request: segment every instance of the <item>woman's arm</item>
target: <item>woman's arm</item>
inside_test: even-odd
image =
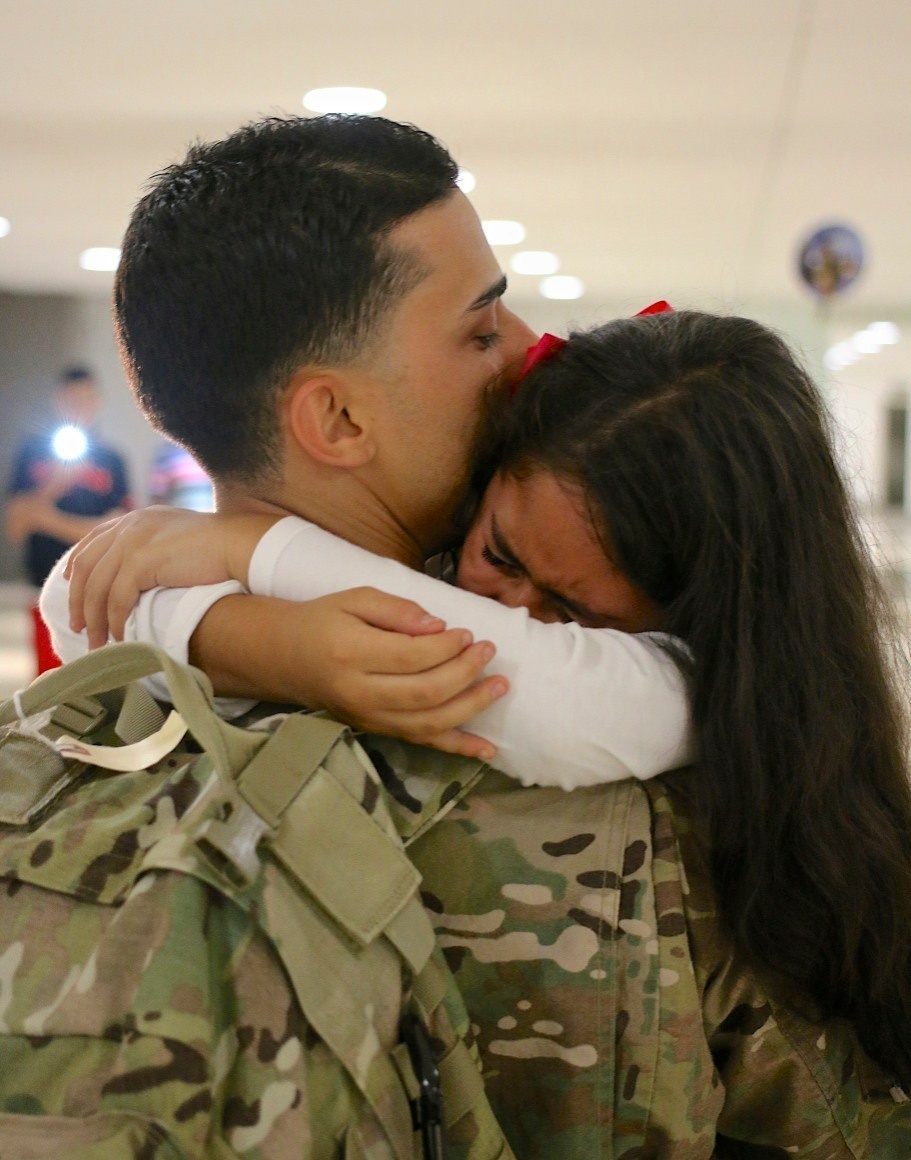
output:
[[[529,619],[526,611],[509,609],[372,555],[304,521],[289,518],[274,525],[260,541],[248,568],[251,589],[287,599],[307,600],[368,582],[414,601],[449,623],[459,624],[497,644],[497,656],[486,671],[503,674],[516,685],[503,699],[470,719],[469,726],[497,746],[496,765],[524,782],[572,787],[631,776],[645,778],[692,759],[684,681],[676,666],[662,650],[657,638],[635,637],[608,630],[587,630],[574,625],[545,625]],[[185,657],[187,642],[193,634],[192,660],[211,674],[219,692],[294,699],[303,651],[288,644],[303,639],[287,607],[281,613],[253,601],[226,600],[216,604],[193,633],[191,603],[201,608],[209,597],[199,588],[181,592],[146,594],[127,627],[127,638],[152,639],[170,650],[176,649],[175,609]],[[43,609],[57,637],[61,623],[61,605],[46,592]],[[245,569],[235,560],[234,574]]]
[[[189,662],[189,643],[194,631],[210,610],[223,598],[245,593],[243,585],[235,581],[188,588],[157,588],[144,593],[129,615],[122,635],[125,640],[143,641],[161,648],[178,662]],[[86,653],[90,647],[86,629],[73,630],[70,623],[69,584],[64,574],[71,553],[66,553],[57,563],[45,583],[40,596],[40,612],[49,628],[55,653],[66,663]],[[226,695],[216,699],[215,706],[221,716],[228,719],[242,715],[255,705],[257,699]],[[169,693],[162,677],[151,676],[143,682],[157,699],[168,701]],[[215,690],[228,689],[213,682]]]
[[[693,760],[685,682],[677,666],[663,650],[658,634],[632,635],[605,629],[586,629],[574,624],[545,624],[531,619],[525,609],[511,609],[367,552],[311,524],[291,517],[276,523],[260,540],[250,560],[248,582],[251,592],[288,599],[307,599],[364,582],[415,602],[448,623],[466,626],[477,639],[492,639],[498,650],[485,671],[508,678],[510,692],[470,721],[471,730],[489,739],[497,748],[496,766],[526,784],[557,785],[565,789],[628,777],[647,778]]]

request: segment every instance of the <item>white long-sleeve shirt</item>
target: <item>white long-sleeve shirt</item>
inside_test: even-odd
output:
[[[686,763],[694,758],[684,680],[677,666],[661,647],[661,634],[627,634],[611,629],[587,629],[574,624],[546,624],[530,618],[526,610],[509,608],[368,552],[299,518],[289,517],[276,523],[261,539],[251,559],[248,581],[251,593],[304,601],[365,584],[414,601],[452,627],[467,627],[477,639],[492,639],[498,651],[484,672],[505,675],[511,684],[507,694],[466,723],[466,728],[487,738],[497,747],[496,767],[526,784],[552,785],[567,789],[632,777],[643,779]],[[207,610],[226,594],[245,591],[239,583],[230,583],[186,589],[157,589],[144,595],[126,624],[125,639],[155,642],[177,660],[185,661],[190,637]],[[41,606],[59,656],[66,661],[86,652],[85,635],[73,633],[68,624],[67,585],[59,563],[42,593]],[[245,711],[252,702],[221,699],[216,707],[227,717]],[[152,687],[157,696],[167,696],[163,686]]]

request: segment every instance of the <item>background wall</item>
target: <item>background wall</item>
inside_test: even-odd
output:
[[[123,374],[114,342],[108,296],[0,294],[0,477],[7,486],[17,442],[28,432],[41,429],[52,415],[51,399],[56,375],[68,363],[86,363],[95,369],[106,400],[101,423],[103,435],[127,457],[136,503],[146,503],[151,460],[161,441],[136,408]],[[808,297],[806,303],[757,301],[736,308],[782,331],[797,348],[826,392],[838,430],[839,445],[854,493],[864,507],[880,508],[887,500],[890,410],[907,406],[910,369],[899,352],[866,357],[835,375],[822,364],[825,350],[875,319],[869,308],[861,311],[848,302],[835,304],[824,315]],[[640,309],[648,302],[619,299],[561,303],[510,294],[510,303],[536,330],[560,333]],[[20,576],[18,551],[0,537],[0,582]],[[734,305],[719,300],[675,301],[676,307],[729,311]],[[888,316],[906,332],[911,331],[911,311],[903,317],[892,310]],[[911,509],[911,490],[908,486],[906,504]],[[904,451],[911,458],[911,439]],[[663,289],[656,286],[654,297],[660,297]]]

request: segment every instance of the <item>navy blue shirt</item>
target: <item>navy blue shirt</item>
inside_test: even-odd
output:
[[[55,501],[59,511],[78,516],[99,517],[126,504],[129,492],[126,470],[122,457],[112,449],[90,438],[88,449],[74,469],[74,484],[69,490]],[[37,491],[49,478],[60,462],[52,450],[52,434],[29,438],[20,448],[9,488],[11,494]],[[71,544],[40,533],[35,533],[26,538],[25,565],[30,581],[40,587],[61,555],[69,548]]]

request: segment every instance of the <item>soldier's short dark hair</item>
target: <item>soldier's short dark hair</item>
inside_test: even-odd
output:
[[[307,363],[342,364],[359,354],[392,304],[422,277],[415,258],[386,244],[386,234],[396,223],[453,193],[458,170],[448,151],[430,135],[412,126],[374,117],[331,115],[317,118],[279,117],[248,125],[219,142],[193,145],[184,160],[158,173],[134,212],[125,236],[115,287],[115,317],[123,359],[137,399],[153,424],[190,450],[213,477],[251,481],[279,466],[277,396],[297,366]]]

